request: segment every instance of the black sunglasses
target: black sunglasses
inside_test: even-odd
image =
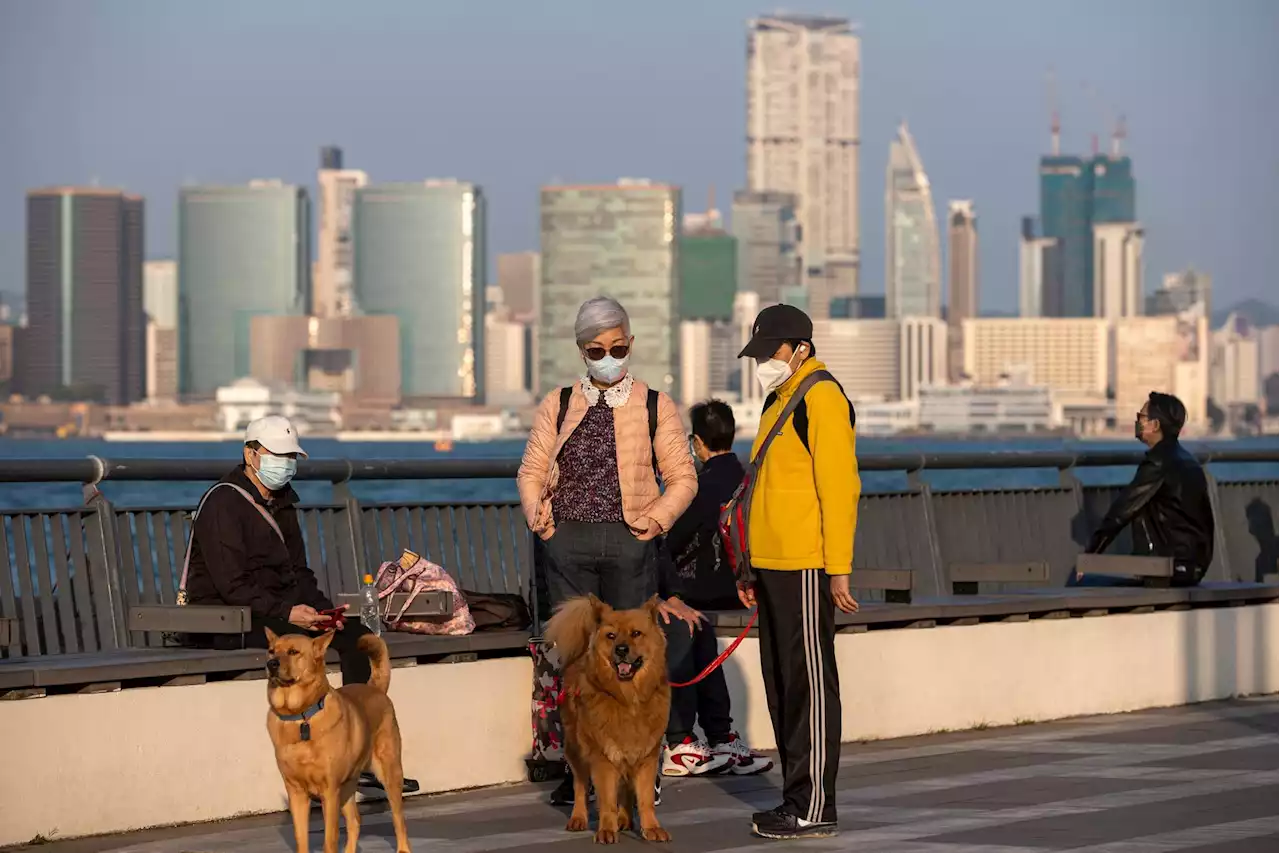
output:
[[[583,352],[589,361],[601,361],[607,354],[618,360],[620,360],[628,356],[630,347],[626,344],[618,344],[607,349],[599,345],[590,345],[583,348]]]

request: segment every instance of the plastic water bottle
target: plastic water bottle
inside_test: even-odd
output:
[[[374,577],[370,574],[366,573],[363,578],[363,584],[361,589],[360,612],[360,620],[366,628],[376,635],[381,635],[381,621],[379,613],[379,601],[374,581]]]

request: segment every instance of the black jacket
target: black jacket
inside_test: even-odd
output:
[[[698,492],[691,505],[674,524],[667,535],[667,545],[673,562],[670,589],[694,607],[705,609],[740,609],[741,605],[738,599],[733,571],[725,559],[719,535],[719,516],[722,505],[729,500],[744,478],[745,471],[738,457],[732,453],[712,457],[706,462],[698,476]]]
[[[210,495],[196,518],[187,588],[190,604],[249,606],[253,616],[287,619],[293,606],[304,603],[322,611],[333,606],[320,590],[314,573],[308,568],[304,543],[296,509],[298,496],[291,486],[273,494],[271,501],[263,500],[241,466],[236,468],[221,480],[242,487],[273,515],[284,538],[283,543],[256,508],[233,489],[219,488]]]
[[[1126,526],[1133,524],[1134,549],[1136,554],[1169,557],[1202,575],[1212,562],[1214,537],[1214,519],[1205,472],[1199,462],[1174,439],[1166,439],[1149,449],[1132,480],[1112,505],[1093,537],[1088,550],[1094,553],[1102,552]]]

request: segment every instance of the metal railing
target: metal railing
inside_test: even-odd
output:
[[[132,604],[172,604],[190,526],[188,509],[114,506],[97,487],[100,483],[124,481],[215,481],[227,473],[227,460],[89,459],[0,461],[0,483],[83,483],[87,504],[76,507],[0,511],[0,550],[9,566],[0,576],[0,617],[16,624],[2,653],[7,657],[101,651],[159,644],[161,638],[127,630],[124,615]],[[1073,472],[1086,467],[1137,465],[1141,451],[862,454],[862,471],[898,471],[908,475],[905,489],[864,493],[859,508],[854,568],[910,571],[916,597],[942,596],[952,589],[952,566],[1047,562],[1050,584],[1060,586],[1119,489],[1082,484]],[[363,571],[409,548],[445,566],[466,589],[534,595],[536,541],[527,530],[518,502],[369,502],[357,500],[346,485],[354,481],[512,478],[519,466],[515,460],[313,460],[300,463],[298,479],[334,483],[332,499],[299,508],[309,564],[328,593],[353,592]],[[1249,480],[1210,483],[1218,525],[1214,560],[1206,579],[1213,581],[1259,581],[1276,572],[1277,450],[1227,448],[1199,452],[1205,462],[1269,463],[1268,474]],[[1057,468],[1060,480],[1047,487],[951,491],[936,490],[918,475],[925,470]],[[881,591],[858,590],[861,600],[878,600]],[[984,592],[1007,592],[1009,585],[984,584]]]

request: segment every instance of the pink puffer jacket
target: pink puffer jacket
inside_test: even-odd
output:
[[[697,492],[697,479],[685,429],[677,407],[668,394],[659,393],[657,430],[653,443],[665,489],[661,494],[653,474],[647,400],[648,386],[636,379],[626,404],[613,410],[624,521],[637,533],[648,528],[648,519],[654,519],[665,533],[689,506]],[[576,382],[561,430],[556,434],[556,420],[560,404],[559,388],[545,397],[537,411],[517,478],[522,507],[530,528],[544,540],[551,538],[555,529],[551,506],[559,475],[558,458],[562,446],[584,418],[588,402]]]

